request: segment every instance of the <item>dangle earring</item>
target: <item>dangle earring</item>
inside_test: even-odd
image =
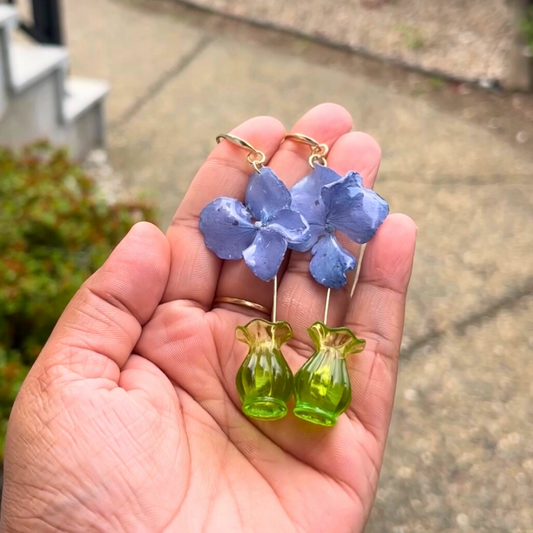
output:
[[[315,281],[327,287],[324,321],[314,324],[307,330],[316,348],[314,353],[295,375],[294,391],[295,399],[294,414],[301,419],[323,426],[335,426],[338,417],[349,407],[351,400],[351,388],[346,360],[349,355],[363,352],[366,342],[359,339],[347,328],[328,328],[327,323],[331,289],[343,289],[347,281],[346,272],[356,268],[356,258],[341,246],[335,235],[338,230],[356,243],[363,244],[371,239],[390,211],[387,202],[372,190],[364,187],[362,177],[358,172],[350,171],[343,177],[327,167],[326,158],[328,147],[303,134],[288,134],[285,139],[303,143],[311,147],[309,163],[313,170],[309,175],[295,185],[291,191],[292,207],[303,215],[309,224],[311,237],[307,241],[288,245],[291,249],[299,251],[311,251],[310,272]]]
[[[275,420],[284,417],[287,412],[287,403],[293,392],[293,375],[279,348],[294,335],[288,322],[277,321],[276,313],[277,301],[277,273],[288,246],[300,246],[310,238],[309,226],[301,214],[291,208],[291,193],[270,168],[264,166],[266,155],[244,140],[230,134],[217,136],[217,142],[228,141],[248,151],[247,159],[255,171],[248,182],[244,204],[235,198],[218,197],[201,211],[199,227],[204,236],[206,246],[220,258],[226,260],[244,260],[255,276],[265,281],[274,281],[273,301],[271,321],[257,318],[245,325],[237,327],[236,339],[248,345],[249,351],[236,376],[236,387],[242,402],[242,410],[247,416],[262,420]],[[232,303],[264,311],[269,311],[259,304],[229,297],[218,298],[215,303]]]

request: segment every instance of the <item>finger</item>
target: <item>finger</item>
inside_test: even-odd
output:
[[[273,293],[272,282],[264,282],[254,276],[244,262],[225,262],[221,271],[217,292],[217,297],[230,296],[254,302],[271,309]],[[297,121],[291,131],[306,134],[321,142],[331,145],[340,137],[352,128],[352,119],[347,110],[337,104],[322,104],[312,109]],[[309,147],[297,143],[285,141],[272,158],[269,165],[277,175],[289,188],[311,171],[308,162],[310,152]],[[279,271],[278,280],[283,276],[283,264]],[[249,313],[258,316],[253,310]]]
[[[289,320],[294,331],[293,346],[311,349],[313,344],[307,333],[307,328],[315,322],[323,319],[327,289],[315,281],[309,273],[310,253],[292,252],[288,266],[279,289],[279,316],[281,320]],[[366,133],[352,132],[342,136],[332,147],[328,159],[328,165],[342,176],[351,169],[360,172],[367,187],[373,187],[378,171],[381,158],[381,151],[376,141]],[[350,296],[349,290],[332,290],[328,320],[328,325],[337,326],[342,324]],[[357,257],[360,247],[348,239],[340,237],[341,245]],[[351,282],[349,278],[346,288],[350,286]]]
[[[150,318],[160,301],[168,280],[170,268],[170,252],[168,242],[162,232],[152,224],[142,222],[135,225],[116,248],[102,267],[82,285],[65,310],[37,361],[35,371],[49,375],[55,371],[62,373],[66,371],[84,378],[106,378],[118,382],[121,367],[125,364],[140,336],[142,327]]]
[[[348,413],[357,418],[381,443],[385,442],[391,415],[396,384],[398,357],[403,329],[406,295],[412,268],[417,228],[414,222],[407,215],[393,214],[388,217],[378,231],[375,237],[366,247],[359,279],[346,316],[346,324],[358,337],[366,340],[366,347],[363,353],[351,357],[348,362],[353,395],[350,409]]]
[[[171,248],[172,262],[170,279],[162,301],[191,300],[208,311],[211,307],[223,261],[214,255],[205,245],[203,236],[198,227],[200,211],[216,197],[226,196],[243,200],[247,182],[254,171],[247,159],[246,151],[224,140],[212,152],[195,177],[176,213],[167,233]],[[230,132],[250,143],[256,148],[264,152],[268,161],[283,139],[285,132],[283,125],[276,119],[269,117],[256,117],[245,122]]]

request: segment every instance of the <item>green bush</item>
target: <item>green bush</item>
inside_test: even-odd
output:
[[[142,202],[108,204],[99,197],[96,185],[80,168],[69,160],[64,151],[53,149],[45,144],[36,144],[17,153],[0,147],[0,462],[3,456],[3,445],[6,425],[14,399],[26,374],[46,341],[65,306],[84,280],[100,266],[115,246],[138,219],[153,219],[152,209]]]

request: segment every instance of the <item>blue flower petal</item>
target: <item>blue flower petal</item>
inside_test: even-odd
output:
[[[388,203],[375,192],[362,186],[362,178],[357,172],[349,172],[345,177],[338,181],[323,187],[321,193],[327,211],[326,220],[327,224],[334,228],[343,232],[353,241],[362,244],[371,240],[378,228],[385,219],[389,211]]]
[[[250,246],[254,239],[257,230],[251,221],[251,215],[242,203],[232,198],[220,197],[214,200],[205,207],[200,214],[199,227],[204,236],[206,246],[220,258],[233,260],[240,259],[244,250]]]
[[[345,178],[349,177],[354,180],[354,182],[360,186],[362,188],[364,188],[364,184],[363,177],[358,172],[354,171],[349,171],[345,176]]]
[[[319,237],[325,233],[324,229],[326,218],[326,211],[325,206],[321,198],[321,191],[324,186],[341,179],[341,176],[334,171],[326,167],[320,165],[316,165],[315,169],[306,177],[295,185],[291,190],[292,203],[291,205],[292,209],[299,211],[307,221],[310,227],[311,233],[311,237],[306,245],[289,246],[293,249],[300,251],[307,251],[314,245]]]
[[[298,211],[302,214],[309,224],[324,224],[325,220],[325,208],[321,198],[321,191],[324,186],[339,180],[341,176],[331,169],[317,164],[313,171],[307,176],[296,184],[291,190],[292,203],[291,208]]]
[[[287,248],[287,243],[284,237],[275,231],[265,229],[258,232],[252,244],[243,253],[243,257],[246,263],[256,276],[265,281],[269,281],[273,279],[278,271]]]
[[[340,289],[344,287],[347,281],[346,272],[355,268],[356,264],[356,259],[348,251],[341,247],[334,235],[329,234],[317,241],[312,250],[312,257],[309,268],[312,276],[319,283],[329,288],[336,289]]]
[[[290,207],[291,199],[290,194],[287,188],[269,167],[264,167],[250,178],[247,189],[245,199],[245,204],[250,210],[253,216],[265,223],[269,221],[278,211]]]
[[[290,243],[306,243],[310,236],[309,226],[306,221],[299,212],[294,211],[290,209],[284,209],[277,212],[266,226],[269,229],[279,233]]]
[[[319,238],[323,236],[327,233],[323,225],[309,224],[309,237],[303,243],[297,244],[299,243],[294,244],[294,243],[289,244],[289,249],[301,252],[305,252],[311,249],[313,245],[317,242]]]

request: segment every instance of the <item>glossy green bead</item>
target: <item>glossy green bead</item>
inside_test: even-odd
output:
[[[293,386],[293,375],[280,350],[281,345],[288,341],[293,335],[291,327],[285,322],[270,322],[260,319],[255,319],[245,326],[239,326],[236,331],[236,338],[248,345],[249,351],[237,374],[236,384],[239,395],[243,403],[242,410],[247,416],[262,420],[274,420],[282,418],[287,414],[287,403],[292,394]]]
[[[351,387],[347,367],[346,359],[348,355],[362,352],[365,346],[365,341],[358,339],[348,328],[329,328],[318,321],[308,329],[310,335],[316,347],[315,352],[296,374],[294,392],[296,402],[294,412],[296,416],[312,423],[328,427],[336,425],[337,417],[347,409],[351,401]]]

